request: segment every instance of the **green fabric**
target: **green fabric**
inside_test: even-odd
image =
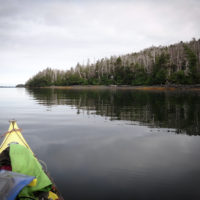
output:
[[[33,155],[31,151],[25,147],[19,144],[11,144],[10,147],[10,157],[11,161],[12,171],[15,172],[27,175],[36,177],[37,178],[37,182],[36,186],[33,187],[27,186],[21,191],[19,196],[27,196],[34,197],[33,192],[38,191],[49,191],[52,184],[50,180],[47,175],[46,175],[42,169],[42,167],[38,161]]]

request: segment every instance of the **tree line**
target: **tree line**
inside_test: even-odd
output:
[[[26,82],[26,86],[29,87],[60,86],[77,85],[131,85],[135,86],[140,85],[150,85],[173,84],[196,84],[200,83],[200,40],[193,39],[189,42],[179,42],[179,43],[167,46],[151,47],[137,53],[133,53],[120,56],[113,56],[109,58],[103,58],[94,63],[87,62],[87,64],[77,64],[76,67],[69,70],[60,70],[48,68],[36,74]]]

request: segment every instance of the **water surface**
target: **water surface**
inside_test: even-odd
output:
[[[58,90],[54,89],[37,89],[33,90],[21,88],[0,88],[0,129],[2,134],[8,127],[8,119],[16,118],[19,126],[23,129],[23,134],[35,153],[48,164],[48,169],[54,178],[65,199],[80,200],[84,199],[93,200],[123,199],[127,200],[160,199],[200,199],[200,161],[199,157],[200,147],[200,92],[159,92],[112,89]]]

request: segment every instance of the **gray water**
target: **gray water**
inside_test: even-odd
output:
[[[200,199],[200,161],[199,157],[200,151],[200,93],[179,91],[171,92],[158,92],[112,89],[61,90],[45,89],[30,90],[22,88],[0,88],[0,130],[2,134],[8,130],[8,120],[13,119],[17,120],[19,127],[23,129],[22,133],[38,157],[46,162],[49,171],[65,199],[76,200],[115,200],[155,200],[159,199],[168,200]]]

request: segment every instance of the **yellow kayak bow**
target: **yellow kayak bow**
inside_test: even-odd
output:
[[[10,125],[8,131],[3,135],[5,136],[3,141],[0,147],[0,153],[9,146],[10,143],[17,143],[22,145],[29,149],[34,155],[34,153],[33,152],[26,141],[21,133],[21,129],[19,129],[17,124],[15,120],[11,120],[10,123]]]

